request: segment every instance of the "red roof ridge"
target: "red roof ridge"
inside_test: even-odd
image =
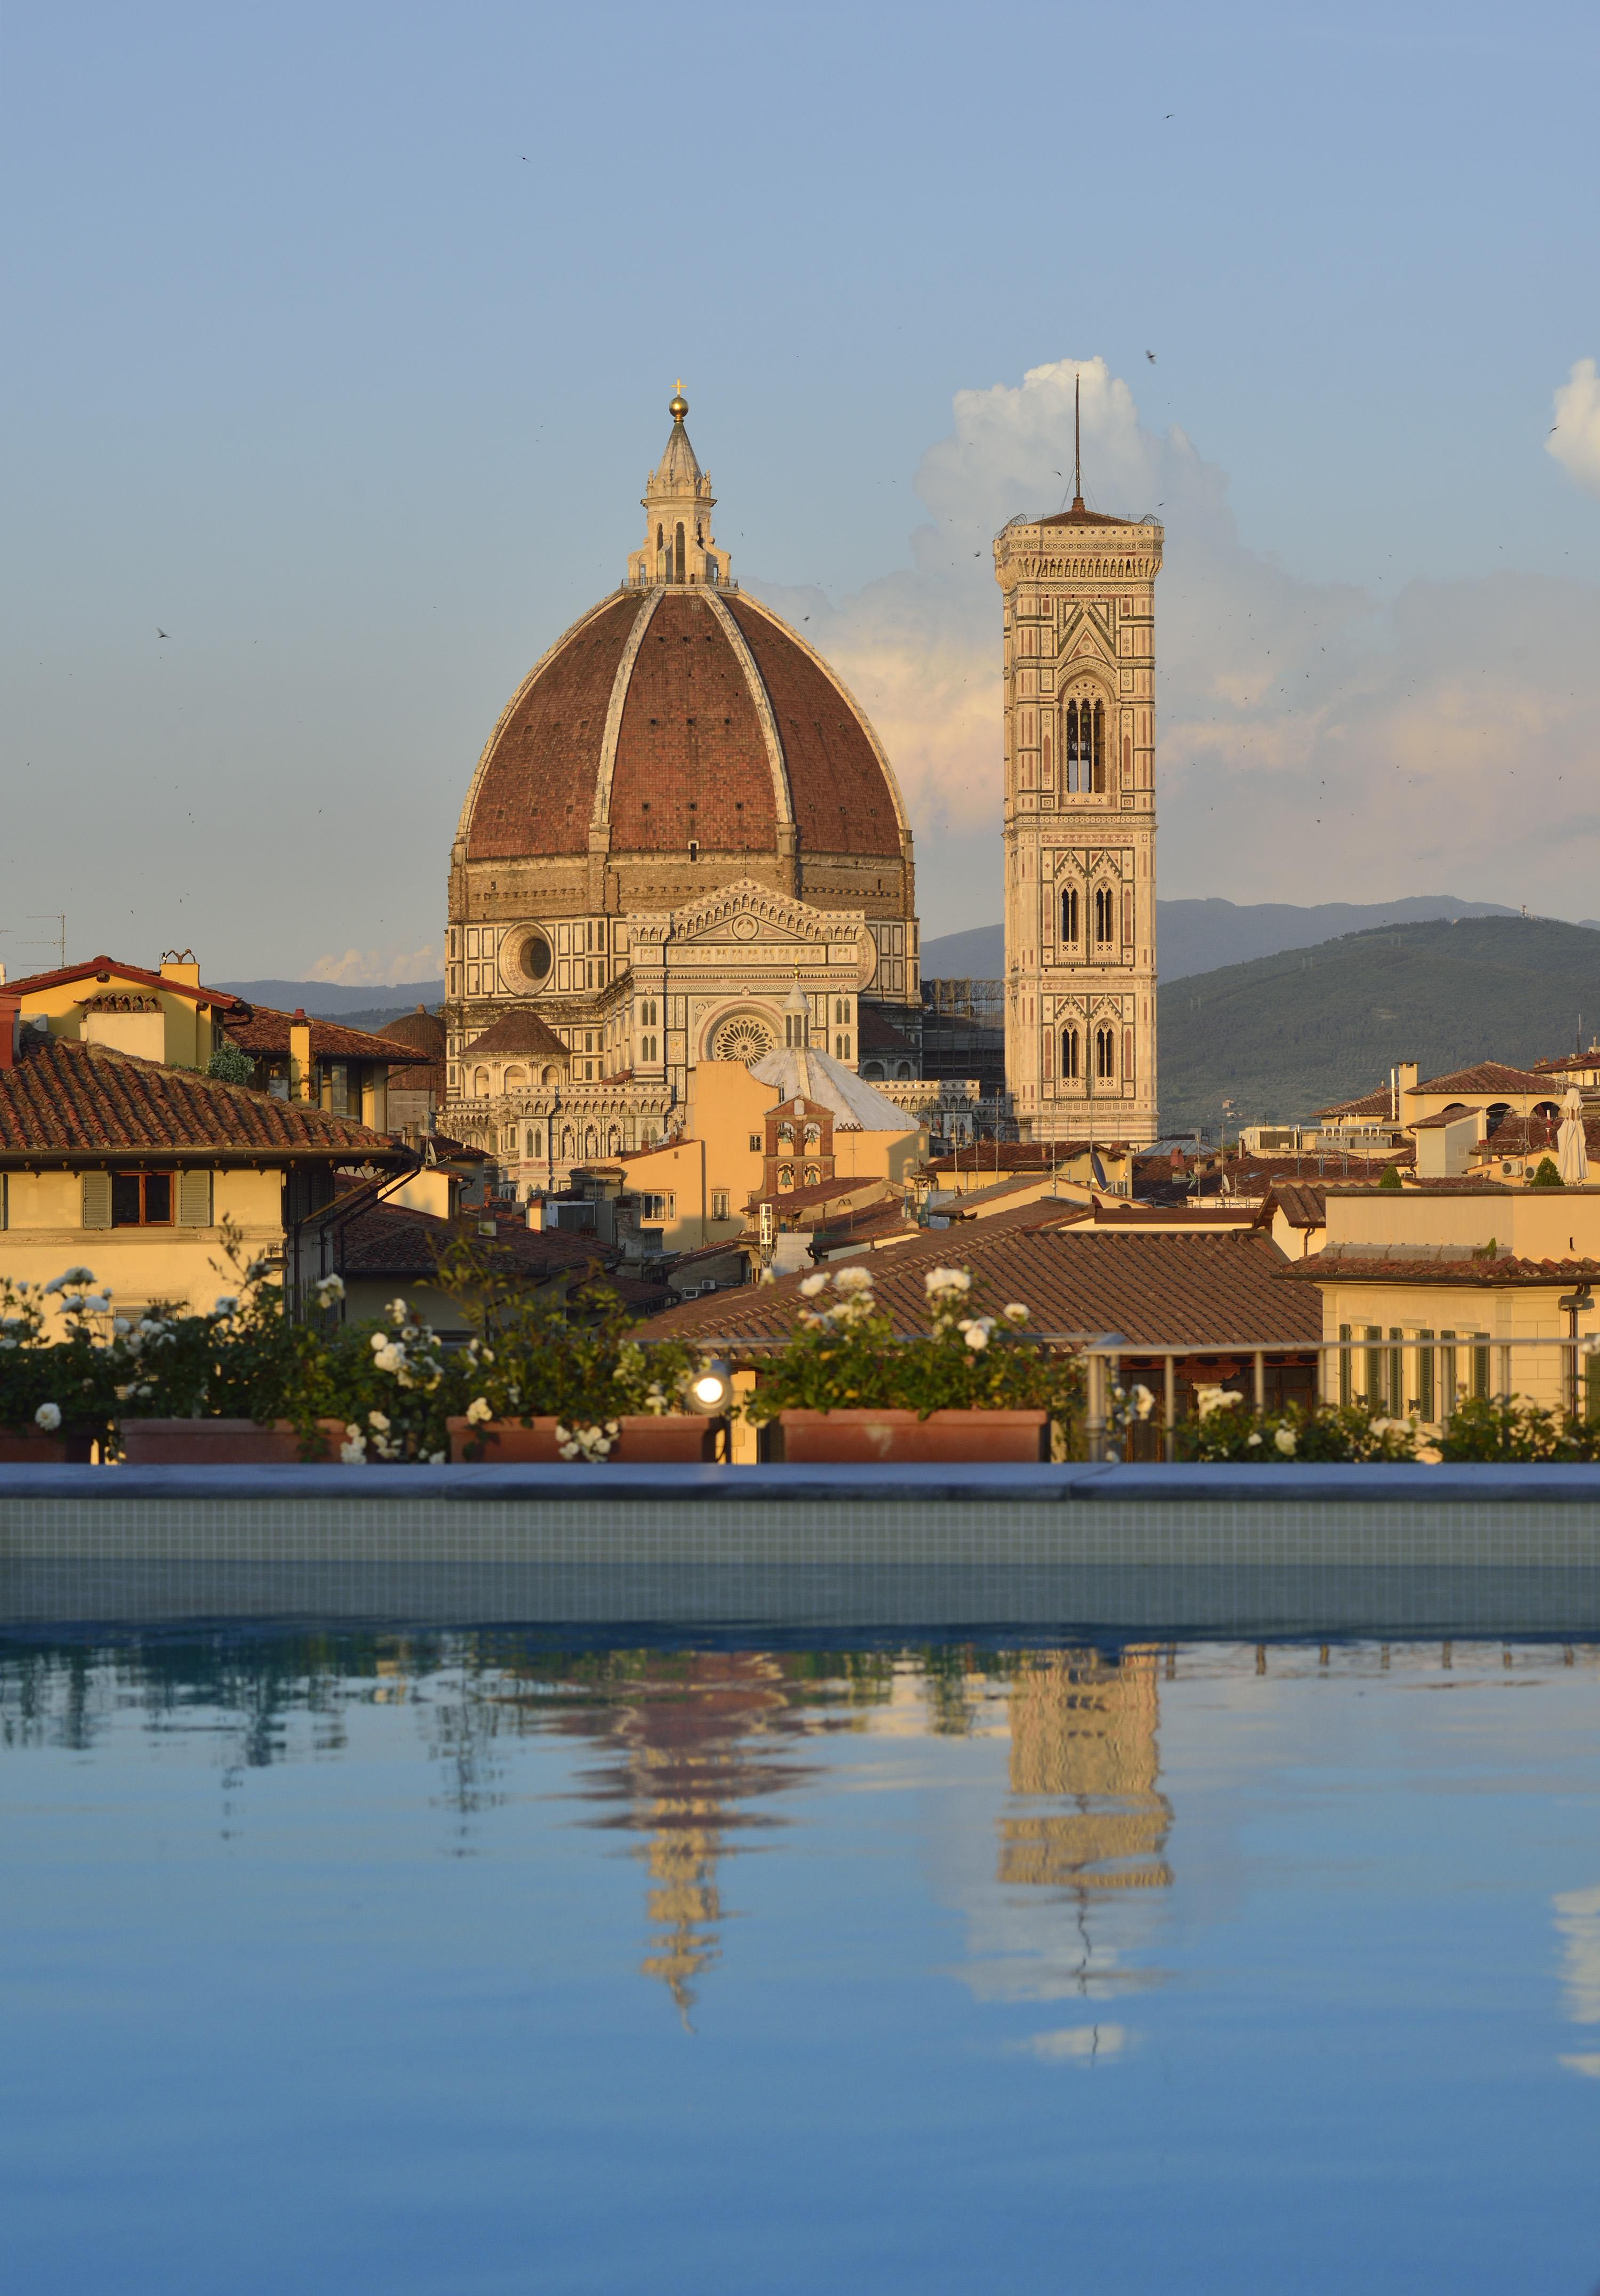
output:
[[[99,974],[103,970],[150,987],[223,1009],[234,1009],[243,1001],[226,992],[176,980],[101,954],[88,961],[33,974],[6,983],[8,989],[24,995]]]

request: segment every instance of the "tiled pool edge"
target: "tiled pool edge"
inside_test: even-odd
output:
[[[114,1469],[0,1467],[0,1622],[283,1615],[771,1628],[1101,1625],[1123,1631],[1600,1633],[1600,1469],[778,1468]]]

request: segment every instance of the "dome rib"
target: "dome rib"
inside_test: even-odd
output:
[[[460,818],[457,841],[468,860],[587,853],[601,750],[618,663],[643,603],[636,594],[605,599],[569,629],[535,664],[503,712],[480,756]]]
[[[640,648],[663,593],[653,589],[649,594],[629,633],[613,678],[599,762],[591,827],[610,829],[611,802],[618,744],[624,712]]]
[[[768,695],[782,742],[804,855],[827,852],[898,859],[910,848],[910,829],[898,783],[866,715],[827,662],[775,614],[743,593],[723,602],[745,637]],[[886,808],[874,808],[874,792],[888,798]],[[816,692],[816,678],[825,681],[826,701]]]
[[[770,696],[744,634],[721,598],[708,591],[712,607],[743,668],[763,735],[773,783],[775,816],[779,826],[792,830],[795,825],[794,805],[786,758]]]

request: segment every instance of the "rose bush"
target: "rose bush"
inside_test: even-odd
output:
[[[942,1409],[1043,1409],[1063,1422],[1078,1413],[1082,1397],[1082,1369],[1075,1358],[1024,1340],[1030,1310],[1014,1300],[995,1313],[984,1313],[970,1270],[936,1267],[923,1276],[930,1326],[927,1333],[902,1339],[877,1297],[871,1267],[855,1261],[835,1271],[819,1271],[803,1282],[796,1320],[781,1354],[761,1360],[755,1393],[744,1408],[749,1418],[760,1423],[787,1410],[909,1409],[923,1419]]]

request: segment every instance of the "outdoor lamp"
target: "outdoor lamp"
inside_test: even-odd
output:
[[[733,1390],[732,1371],[726,1361],[719,1358],[706,1361],[690,1382],[689,1399],[694,1411],[710,1415],[724,1411],[731,1399]]]

